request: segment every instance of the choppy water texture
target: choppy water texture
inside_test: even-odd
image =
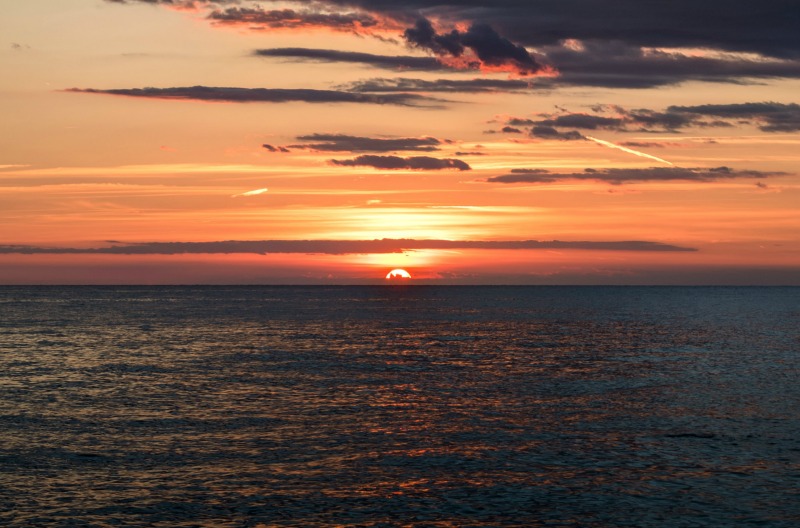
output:
[[[797,526],[800,521],[800,288],[409,287],[392,287],[0,288],[0,526],[166,526],[239,527],[276,526]]]

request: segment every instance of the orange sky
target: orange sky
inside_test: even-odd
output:
[[[565,49],[589,54],[581,41],[562,42],[560,51],[512,41],[521,57],[498,65],[480,64],[479,49],[464,45],[469,72],[444,69],[456,59],[411,41],[403,32],[420,12],[397,18],[332,1],[323,14],[354,13],[382,20],[371,31],[304,27],[252,29],[252,24],[214,24],[208,15],[225,7],[206,5],[183,11],[139,2],[32,0],[4,5],[0,46],[0,107],[5,125],[0,129],[0,284],[274,283],[381,283],[390,268],[405,267],[418,283],[589,284],[800,284],[800,131],[784,124],[778,131],[763,107],[745,115],[745,104],[768,101],[794,113],[800,73],[747,82],[708,82],[688,76],[652,87],[580,85],[581,67],[555,61]],[[84,252],[88,249],[151,243],[199,243],[221,241],[325,240],[354,241],[384,239],[483,241],[652,242],[675,250],[535,249],[416,249],[395,253],[219,253],[198,251],[142,254]],[[362,53],[381,58],[416,57],[441,60],[441,70],[385,69],[371,58],[356,62],[253,55],[254,51],[290,49]],[[385,82],[500,81],[492,90],[439,91],[427,88],[364,92],[356,83],[379,78]],[[723,57],[726,67],[772,66],[779,59],[758,55],[743,60],[721,50],[678,48],[642,52],[642,62],[670,53],[691,66],[691,57]],[[440,35],[452,30],[467,36],[472,21],[439,18],[426,11]],[[532,83],[561,79],[564,85],[511,89],[501,83],[521,80]],[[249,2],[263,10],[282,8],[304,9],[302,2]],[[549,52],[554,65],[533,74],[522,70],[529,55],[535,63],[546,62]],[[588,137],[623,146],[625,150],[599,144]],[[173,88],[193,89],[176,100]]]

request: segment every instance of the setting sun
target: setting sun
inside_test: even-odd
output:
[[[390,280],[405,279],[410,279],[411,277],[410,273],[403,269],[394,269],[386,275],[386,279]]]

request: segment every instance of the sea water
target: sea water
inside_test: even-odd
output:
[[[799,526],[800,506],[800,288],[668,287],[8,287],[0,288],[0,526],[65,526],[248,527],[271,526],[483,526]]]

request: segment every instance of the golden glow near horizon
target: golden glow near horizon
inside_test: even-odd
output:
[[[407,279],[411,279],[411,274],[407,271],[403,269],[392,269],[386,276],[386,279],[390,280]]]
[[[686,77],[667,84],[645,68],[604,85],[604,81],[537,87],[536,82],[570,80],[567,64],[525,76],[513,62],[466,72],[434,67],[436,54],[403,41],[406,19],[374,6],[361,11],[321,2],[324,13],[359,13],[373,22],[356,30],[295,19],[279,28],[211,23],[206,5],[177,9],[135,0],[123,3],[101,0],[38,0],[5,6],[0,109],[4,117],[0,148],[0,282],[167,282],[184,280],[173,271],[182,265],[186,282],[369,282],[393,268],[413,270],[415,281],[490,282],[672,283],[713,281],[752,282],[800,282],[800,181],[797,174],[800,134],[797,77],[762,76],[756,84],[697,80],[692,61],[724,61],[718,71],[772,67],[783,59],[678,45],[638,49],[625,57],[687,65]],[[180,244],[219,241],[353,241],[378,239],[449,240],[476,243],[497,241],[650,242],[697,250],[688,252],[438,247],[386,251],[186,254]],[[439,31],[466,31],[472,22],[458,6],[443,11],[434,5],[426,13]],[[146,254],[83,254],[72,251],[142,243],[168,243],[169,251]],[[576,37],[562,42],[563,50],[589,61],[592,48]],[[467,48],[467,60],[438,57],[452,67],[472,67],[481,61]],[[770,122],[774,115],[746,105],[765,102],[777,105],[784,122]],[[441,91],[444,81],[468,86],[460,91]],[[302,14],[301,3],[255,4],[290,8]],[[409,57],[428,62],[417,69],[404,63]],[[527,47],[532,57],[543,57],[549,50]],[[315,59],[299,58],[290,54],[316,53]]]

